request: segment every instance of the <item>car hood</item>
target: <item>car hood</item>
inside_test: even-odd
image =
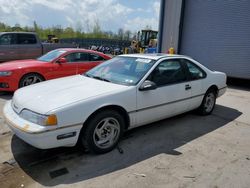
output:
[[[44,62],[36,60],[29,59],[27,60],[23,60],[11,61],[3,63],[0,64],[0,71],[8,71],[16,69],[19,69],[27,67],[31,67],[35,65],[43,63],[47,63],[48,62]]]
[[[100,97],[104,95],[122,91],[127,89],[129,86],[120,85],[107,82],[90,78],[80,75],[71,76],[47,81],[22,88],[16,91],[13,98],[12,105],[16,112],[20,112],[24,109],[28,109],[38,113],[45,114],[49,112],[70,104],[75,103],[93,98]]]

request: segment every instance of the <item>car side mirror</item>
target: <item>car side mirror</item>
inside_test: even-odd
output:
[[[66,58],[61,58],[56,61],[61,64],[67,63],[67,62]]]
[[[145,80],[139,88],[139,91],[144,91],[153,90],[157,88],[157,86],[154,82],[147,80],[146,81]]]

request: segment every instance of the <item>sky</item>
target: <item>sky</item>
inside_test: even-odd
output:
[[[153,30],[158,30],[160,0],[7,0],[0,0],[0,22],[13,26],[18,23],[22,26],[33,26],[34,20],[39,26],[46,27],[60,25],[64,28],[69,27],[80,28],[85,32],[89,32],[95,23],[99,23],[101,30],[117,32],[119,28],[135,32],[145,28],[146,26],[150,26]]]

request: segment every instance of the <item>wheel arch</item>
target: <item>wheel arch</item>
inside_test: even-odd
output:
[[[37,72],[27,72],[23,74],[19,80],[18,85],[19,89],[20,88],[20,84],[23,78],[28,75],[31,74],[35,74],[41,76],[45,82],[46,79],[41,73]]]
[[[130,124],[130,119],[128,114],[126,110],[122,107],[118,105],[109,105],[101,107],[92,113],[86,120],[83,124],[82,130],[83,129],[87,126],[88,123],[91,119],[92,118],[97,114],[103,111],[108,110],[114,110],[116,111],[124,117],[125,123],[125,130],[127,130]]]
[[[214,84],[210,86],[207,90],[207,91],[212,90],[214,90],[216,93],[216,98],[218,96],[218,92],[219,90],[217,85]]]

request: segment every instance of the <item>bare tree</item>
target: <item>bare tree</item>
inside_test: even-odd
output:
[[[132,33],[130,30],[126,30],[124,34],[124,39],[126,40],[130,40]]]
[[[79,21],[77,21],[76,26],[76,35],[77,37],[81,37],[82,32],[83,28],[81,22]]]
[[[99,22],[98,18],[97,21],[96,19],[93,27],[93,33],[96,34],[100,34],[101,32],[101,27],[99,23]]]
[[[150,25],[146,25],[145,29],[148,30],[152,30],[152,26]]]
[[[121,28],[119,28],[118,33],[118,38],[121,40],[123,40],[124,36],[124,30]]]

